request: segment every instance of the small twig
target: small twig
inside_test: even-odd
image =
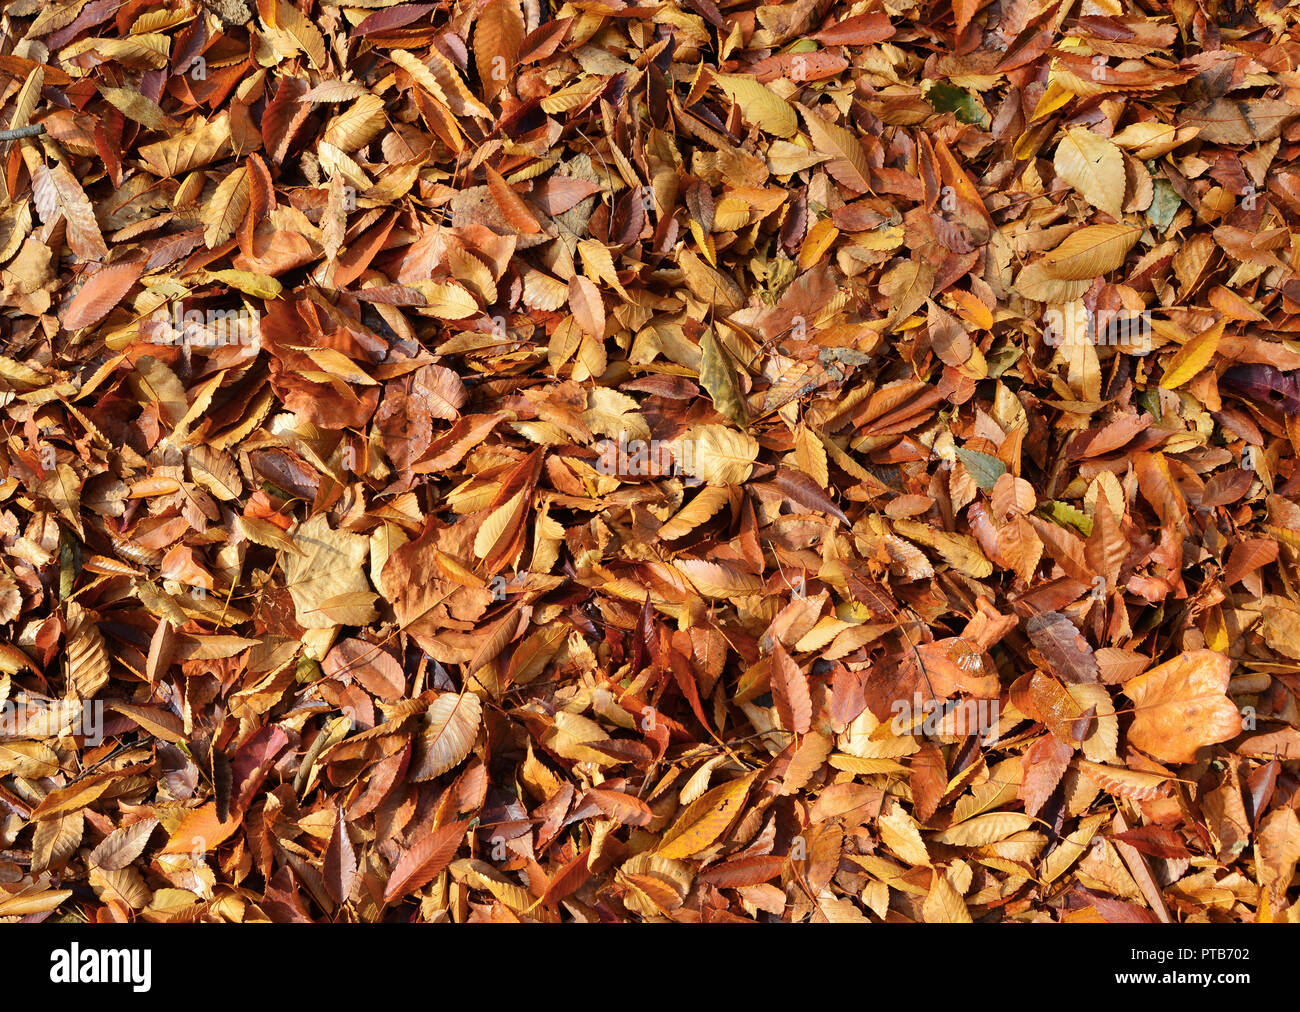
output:
[[[34,124],[26,126],[10,129],[0,130],[0,141],[5,141],[36,136],[45,133],[45,128],[44,124]]]

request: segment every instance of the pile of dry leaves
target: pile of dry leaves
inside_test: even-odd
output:
[[[1291,5],[1144,0],[730,0],[459,0],[395,5],[385,0],[11,0],[0,21],[3,151],[0,215],[0,920],[327,920],[1271,921],[1300,919],[1292,881],[1300,853],[1300,571],[1300,341],[1300,17]]]

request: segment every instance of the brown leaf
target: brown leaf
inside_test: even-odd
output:
[[[1084,683],[1097,681],[1099,676],[1098,667],[1091,646],[1067,617],[1057,612],[1048,612],[1031,617],[1026,624],[1026,631],[1033,643],[1042,653],[1056,674],[1068,683]]]
[[[484,170],[489,190],[500,212],[508,222],[524,234],[535,234],[541,232],[541,225],[522,199],[510,186],[500,174],[490,166],[485,165]],[[497,0],[497,6],[504,6],[507,0]]]
[[[812,705],[807,678],[796,663],[780,644],[775,643],[772,654],[771,677],[772,694],[782,724],[786,729],[799,733],[806,733],[811,727]]]
[[[605,307],[598,288],[587,278],[575,274],[569,281],[568,298],[570,308],[583,331],[594,338],[603,338],[606,322]]]
[[[323,876],[326,888],[334,901],[340,904],[344,903],[350,895],[357,872],[357,857],[348,833],[344,810],[340,807],[336,813],[335,827],[325,851]]]
[[[469,827],[469,822],[454,822],[432,831],[403,852],[393,869],[384,890],[384,903],[390,903],[395,899],[420,889],[441,872],[452,861]]]
[[[517,62],[525,31],[523,10],[518,0],[488,0],[479,10],[474,25],[474,52],[480,80],[486,97],[490,100],[509,87],[509,83],[517,75]]]
[[[1242,715],[1226,695],[1231,663],[1226,655],[1210,650],[1201,649],[1189,651],[1125,683],[1123,693],[1133,701],[1133,721],[1128,730],[1128,739],[1136,746],[1165,762],[1192,762],[1199,747],[1231,739],[1243,731]]]
[[[113,265],[100,270],[83,286],[61,315],[61,323],[65,330],[74,331],[95,324],[110,312],[124,297],[143,273],[144,263],[138,260]]]
[[[74,254],[86,260],[101,260],[109,254],[91,204],[80,184],[65,165],[58,164],[52,170],[42,164],[33,173],[32,187],[34,203],[42,221],[49,226],[60,214],[67,225],[67,241]]]
[[[1074,748],[1049,733],[1035,741],[1026,751],[1022,759],[1024,775],[1020,793],[1026,815],[1037,815],[1056,788],[1065,772],[1074,753]]]

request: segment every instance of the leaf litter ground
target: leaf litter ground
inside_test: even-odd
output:
[[[668,2],[200,3],[14,0],[2,15],[1,391],[5,439],[0,452],[0,920],[1294,921],[1300,797],[1300,499],[1299,303],[1300,59],[1293,8],[1119,2]]]

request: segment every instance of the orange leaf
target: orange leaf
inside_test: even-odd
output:
[[[569,281],[568,295],[570,308],[582,330],[598,340],[604,336],[606,316],[604,304],[599,291],[595,284],[586,278],[576,274]]]
[[[484,165],[489,190],[501,213],[507,221],[521,232],[527,234],[537,234],[542,230],[538,221],[519,195],[515,192],[500,174],[490,166]]]
[[[60,320],[65,330],[74,331],[96,324],[118,304],[143,273],[143,260],[134,260],[105,267],[88,280],[64,310]]]
[[[188,810],[180,821],[163,850],[164,854],[190,853],[196,851],[211,851],[231,836],[242,822],[242,813],[234,811],[224,823],[218,819],[215,800],[195,809]]]
[[[395,898],[406,895],[426,885],[450,863],[461,843],[469,826],[468,821],[458,821],[434,830],[414,845],[402,853],[385,887],[383,897],[385,903],[392,902]]]
[[[1243,731],[1242,714],[1226,694],[1232,661],[1225,655],[1206,648],[1187,652],[1125,683],[1122,691],[1134,702],[1134,717],[1127,736],[1131,743],[1162,762],[1193,763],[1198,747],[1229,740]]]
[[[780,720],[785,729],[804,734],[811,728],[812,704],[807,677],[778,641],[773,648],[770,680],[773,697]]]

